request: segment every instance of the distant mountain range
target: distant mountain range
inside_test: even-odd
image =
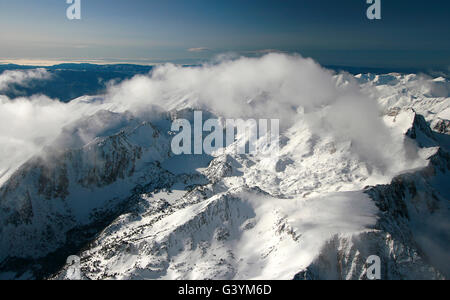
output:
[[[10,98],[24,97],[28,97],[35,94],[44,94],[51,98],[56,98],[63,102],[67,102],[84,95],[96,95],[104,93],[109,82],[119,83],[124,80],[129,79],[138,74],[146,74],[152,70],[153,66],[125,65],[105,65],[83,64],[61,64],[48,67],[9,65],[0,65],[0,74],[7,70],[27,70],[39,68],[47,70],[52,75],[50,79],[46,80],[33,80],[25,86],[21,86],[18,84],[11,84],[6,90],[0,91],[0,94],[4,94]]]
[[[53,75],[51,79],[43,81],[36,80],[32,81],[26,86],[20,86],[17,84],[11,84],[7,90],[0,91],[0,94],[6,95],[10,98],[27,97],[37,94],[44,94],[51,98],[56,98],[63,102],[67,102],[76,98],[87,95],[99,95],[104,93],[109,82],[119,83],[136,75],[149,73],[153,70],[154,66],[149,66],[129,64],[122,64],[102,65],[83,63],[79,64],[73,63],[66,63],[52,66],[27,66],[11,64],[0,65],[0,74],[8,70],[29,70],[38,68],[45,69]],[[450,78],[450,74],[448,70],[407,69],[381,68],[353,67],[347,66],[326,66],[326,68],[339,72],[344,71],[354,75],[371,73],[374,74],[386,74],[394,72],[405,74],[416,74],[421,73],[436,77],[441,76],[446,78]]]

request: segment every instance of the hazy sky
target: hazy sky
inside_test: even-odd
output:
[[[269,49],[298,53],[315,58],[323,64],[358,66],[399,67],[450,67],[450,0],[382,0],[382,20],[372,21],[366,18],[367,0],[140,0],[81,0],[82,20],[70,20],[66,19],[66,0],[0,0],[0,61],[15,59],[42,60],[90,60],[150,63],[168,61],[183,63],[194,63],[201,59],[208,59],[223,52],[235,52],[240,54],[255,55]]]

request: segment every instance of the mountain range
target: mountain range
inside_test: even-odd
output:
[[[450,85],[447,78],[395,73],[381,74],[340,72],[329,75],[338,90],[356,86],[361,94],[375,100],[380,112],[377,116],[383,130],[366,130],[367,115],[358,115],[347,120],[334,119],[354,108],[353,104],[294,107],[295,115],[284,123],[279,139],[280,151],[276,155],[238,154],[232,145],[212,155],[175,155],[171,152],[172,122],[180,117],[192,121],[194,112],[199,109],[211,117],[222,118],[224,114],[214,106],[204,108],[189,95],[164,101],[164,109],[152,110],[151,116],[128,109],[117,109],[92,79],[102,72],[104,81],[119,77],[118,83],[133,81],[137,71],[144,77],[152,68],[130,69],[125,66],[96,67],[81,64],[76,71],[59,66],[52,68],[54,78],[77,83],[77,98],[71,92],[58,96],[62,88],[51,80],[38,87],[72,106],[95,105],[95,110],[65,124],[57,136],[30,157],[19,161],[0,176],[0,279],[63,279],[67,277],[66,258],[71,255],[80,256],[83,279],[366,279],[368,257],[375,255],[381,258],[382,279],[448,279],[450,275],[450,222],[450,136]],[[9,87],[16,93],[4,93],[9,98],[30,94],[29,90]],[[333,133],[332,124],[343,125],[338,135]],[[84,82],[89,83],[87,89],[78,89]],[[384,129],[389,140],[379,137]],[[358,128],[357,132],[346,130],[347,126]],[[398,149],[384,142],[398,143]],[[319,122],[324,129],[318,131]],[[256,98],[264,96],[263,90]]]

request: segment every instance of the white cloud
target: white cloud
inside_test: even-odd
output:
[[[108,98],[115,103],[120,103],[136,113],[143,112],[150,106],[160,106],[166,109],[176,109],[181,99],[188,99],[198,107],[215,112],[219,115],[232,118],[280,118],[282,127],[286,128],[299,118],[306,118],[314,132],[319,135],[332,134],[336,140],[352,141],[354,150],[372,165],[384,169],[393,165],[393,154],[405,151],[402,137],[393,137],[381,119],[377,101],[361,93],[360,88],[356,82],[350,81],[345,85],[338,86],[332,72],[323,68],[311,59],[277,53],[271,53],[259,58],[249,58],[229,59],[222,57],[223,60],[217,63],[200,67],[186,68],[169,64],[156,68],[151,76],[139,76],[110,89]],[[302,110],[306,114],[298,114]]]
[[[103,101],[93,103],[89,101],[76,101],[66,104],[43,97],[12,100],[0,97],[0,135],[3,151],[0,163],[0,174],[10,153],[24,157],[31,154],[58,135],[64,125],[85,115],[93,114],[101,108],[119,112],[129,111],[137,115],[147,115],[158,107],[164,110],[182,108],[180,103],[188,102],[200,108],[210,110],[221,116],[233,118],[279,118],[284,129],[300,118],[305,118],[316,135],[332,135],[335,139],[352,141],[354,150],[372,166],[385,169],[393,165],[393,154],[404,151],[403,139],[392,136],[381,120],[377,102],[361,93],[358,85],[354,81],[338,86],[332,73],[321,67],[311,59],[276,53],[271,53],[259,58],[225,59],[219,62],[199,67],[184,67],[168,64],[156,68],[151,75],[139,75],[118,85],[111,86]],[[28,78],[42,78],[47,75],[42,71],[11,73],[3,82],[22,82]]]
[[[30,70],[7,70],[0,74],[0,91],[7,89],[11,84],[27,85],[31,80],[43,80],[51,78],[51,73],[44,69],[32,69]]]

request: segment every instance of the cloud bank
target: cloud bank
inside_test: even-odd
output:
[[[6,89],[14,84],[21,85],[26,85],[32,80],[45,80],[51,78],[51,73],[44,69],[34,69],[30,70],[8,70],[3,72],[0,76],[0,92]]]
[[[338,82],[332,72],[323,68],[314,61],[297,55],[287,55],[279,53],[271,53],[259,58],[247,58],[229,59],[224,57],[216,63],[194,68],[185,68],[174,65],[164,65],[154,70],[151,76],[139,76],[110,89],[108,99],[127,107],[131,111],[138,114],[150,106],[159,106],[165,109],[176,109],[186,102],[198,108],[208,110],[227,118],[280,119],[282,128],[286,129],[301,118],[307,120],[312,131],[319,136],[332,134],[337,141],[351,141],[356,152],[371,165],[384,170],[393,165],[404,150],[402,137],[393,137],[380,117],[381,113],[377,101],[362,93],[358,84],[349,76],[345,83]]]
[[[380,111],[376,100],[362,94],[357,83],[350,80],[342,84],[337,84],[335,76],[312,60],[296,55],[287,55],[279,53],[271,53],[262,57],[230,59],[223,57],[213,63],[197,67],[185,67],[169,64],[158,67],[150,74],[137,76],[118,85],[113,85],[101,99],[84,101],[78,100],[65,104],[49,99],[45,96],[11,100],[0,96],[0,139],[3,146],[1,156],[5,158],[12,154],[21,158],[26,157],[36,152],[39,148],[55,139],[63,127],[76,119],[93,114],[101,108],[116,112],[128,111],[138,116],[145,116],[156,110],[166,110],[181,109],[188,106],[208,110],[227,118],[280,119],[282,128],[286,129],[300,119],[306,120],[314,133],[320,136],[331,135],[338,141],[352,141],[354,151],[369,163],[384,170],[393,164],[393,153],[402,153],[404,147],[402,139],[398,137],[393,137],[380,118]],[[42,69],[23,72],[14,71],[2,74],[1,83],[5,86],[14,83],[26,83],[30,78],[43,79],[48,75]],[[4,158],[0,163],[0,173],[9,168]]]

